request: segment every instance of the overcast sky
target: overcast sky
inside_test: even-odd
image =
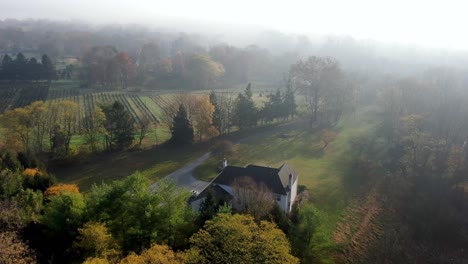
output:
[[[233,0],[229,1],[217,0],[168,0],[162,1],[150,0],[5,0],[0,0],[0,18],[24,18],[75,19],[100,23],[115,23],[142,22],[147,23],[168,18],[181,18],[206,22],[222,22],[226,24],[253,25],[270,28],[292,33],[348,34],[354,37],[394,42],[418,44],[430,47],[437,47],[461,49],[468,49],[468,2],[451,0],[438,1],[428,0],[394,0],[390,1],[368,0],[325,0],[321,1],[303,0]]]

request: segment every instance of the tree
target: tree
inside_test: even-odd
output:
[[[277,118],[284,116],[284,107],[280,90],[276,90],[278,91],[274,95],[273,93],[269,95],[268,96],[268,100],[269,99],[261,110],[261,115],[265,121],[270,122]]]
[[[143,115],[142,120],[136,124],[136,130],[139,131],[138,136],[139,142],[139,146],[141,149],[143,139],[145,138],[149,128],[150,128],[151,124],[151,120],[145,115]]]
[[[209,138],[218,134],[218,131],[213,126],[213,115],[215,108],[213,104],[210,101],[208,96],[197,96],[193,99],[195,100],[193,112],[191,118],[192,123],[198,136],[200,142],[202,141],[202,137]]]
[[[135,251],[139,252],[149,247],[154,243],[166,243],[172,246],[180,246],[185,244],[191,232],[194,219],[192,209],[188,207],[186,202],[190,194],[185,190],[181,189],[171,182],[162,180],[158,182],[156,187],[150,189],[150,181],[138,172],[121,181],[115,181],[110,185],[94,186],[91,191],[88,202],[88,211],[92,219],[106,224],[114,237],[118,242],[124,253]]]
[[[79,110],[79,105],[75,102],[67,100],[64,100],[59,102],[59,109],[61,110],[60,117],[60,121],[63,134],[64,138],[64,143],[65,155],[68,155],[70,150],[70,145],[71,139],[74,133],[75,125],[77,117]]]
[[[296,105],[295,98],[295,93],[292,87],[291,79],[288,79],[286,92],[284,93],[283,100],[284,108],[283,106],[284,115],[285,115],[288,120],[290,116],[292,119],[296,113],[297,103]]]
[[[330,130],[323,129],[320,134],[320,138],[321,140],[324,144],[322,147],[322,149],[325,149],[328,145],[330,143],[334,141],[338,136],[339,135],[335,132]]]
[[[303,263],[313,263],[317,262],[321,254],[326,254],[326,252],[323,248],[319,248],[316,246],[322,244],[324,239],[318,231],[317,231],[324,220],[324,214],[312,205],[308,204],[300,208],[294,207],[293,210],[292,225],[289,233],[291,238],[291,242],[294,254],[300,257]]]
[[[50,198],[50,197],[59,195],[63,192],[74,193],[80,193],[79,190],[78,186],[75,184],[57,184],[59,185],[52,186],[47,189],[44,193],[44,195],[46,198]]]
[[[128,83],[134,76],[136,71],[136,67],[133,62],[128,53],[124,52],[119,52],[115,57],[116,63],[118,64],[120,85],[122,88],[126,89],[128,85]]]
[[[21,53],[18,53],[14,61],[13,60],[14,70],[14,80],[26,80],[27,78],[27,74],[25,71],[25,70],[27,67],[27,60],[25,56],[20,52]]]
[[[223,65],[213,61],[208,55],[202,54],[193,54],[189,59],[187,64],[188,72],[186,73],[186,77],[192,84],[195,89],[211,88],[218,78],[224,74],[224,70]]]
[[[148,263],[169,264],[182,264],[183,257],[175,253],[167,245],[163,245],[153,244],[150,248],[144,251],[139,255],[132,253],[128,256],[123,259],[118,263],[123,264],[144,264]]]
[[[71,235],[72,237],[76,234],[77,228],[81,225],[85,207],[83,195],[79,193],[69,192],[61,192],[60,195],[55,195],[50,198],[50,202],[45,205],[44,210],[44,214],[41,221],[50,231],[54,235]]]
[[[249,95],[250,83],[243,94],[239,93],[235,104],[234,113],[234,122],[241,130],[244,129],[254,127],[257,125],[257,110],[253,101]]]
[[[111,87],[120,75],[119,73],[120,69],[116,59],[115,59],[118,52],[116,48],[112,46],[94,46],[85,52],[85,53],[82,57],[82,67],[80,77],[86,84],[99,84],[106,87]]]
[[[214,192],[210,189],[210,191],[209,189],[205,198],[201,204],[199,210],[198,221],[199,226],[203,226],[206,221],[211,219],[216,216],[217,210],[219,205],[217,200],[216,200]]]
[[[42,68],[41,79],[44,79],[48,81],[50,85],[51,80],[55,78],[56,76],[56,72],[55,67],[52,62],[50,58],[45,54],[43,54],[41,60]]]
[[[115,258],[118,253],[116,247],[116,243],[113,238],[106,226],[102,223],[96,222],[88,222],[83,225],[83,227],[78,229],[79,234],[76,239],[74,243],[73,247],[83,250],[85,258],[102,258],[107,260]]]
[[[210,103],[214,106],[214,108],[212,120],[213,125],[221,134],[224,130],[224,123],[222,110],[219,100],[216,95],[216,94],[213,90],[210,92],[209,99]]]
[[[239,177],[241,178],[236,178],[232,184],[232,188],[234,193],[234,200],[237,206],[241,211],[251,215],[257,220],[264,219],[272,208],[275,201],[272,192],[263,184],[257,184],[252,178],[248,177]]]
[[[192,125],[187,117],[187,113],[185,107],[181,104],[177,113],[173,120],[171,128],[171,132],[172,136],[170,140],[171,144],[180,145],[192,144],[193,142],[194,133]]]
[[[219,214],[213,219],[206,222],[204,228],[191,237],[190,241],[192,245],[187,256],[186,263],[299,263],[298,259],[292,255],[290,246],[285,234],[272,223],[263,221],[257,224],[252,216],[235,214],[224,214]]]
[[[115,101],[112,105],[103,107],[103,111],[106,117],[105,127],[107,131],[106,140],[106,145],[109,150],[118,149],[123,149],[129,147],[133,143],[134,137],[134,121],[131,115],[125,108],[123,104],[117,101]]]
[[[299,90],[300,89],[305,97],[307,109],[311,117],[311,124],[319,121],[319,114],[324,112],[330,99],[334,96],[342,96],[339,92],[341,87],[339,83],[341,80],[343,75],[336,59],[329,57],[320,57],[312,56],[307,58],[307,60],[300,60],[291,66],[290,72],[291,80]]]
[[[101,108],[97,108],[84,117],[82,122],[83,126],[83,130],[85,138],[86,143],[90,146],[93,152],[97,151],[97,144],[102,137],[106,131],[105,127],[106,121],[106,117],[104,113]]]
[[[14,75],[14,68],[13,59],[7,54],[3,56],[2,61],[1,69],[0,74],[0,79],[7,80],[14,80],[15,76]]]
[[[0,263],[4,263],[9,264],[9,263],[22,264],[29,264],[36,263],[35,255],[33,251],[29,247],[26,243],[21,240],[17,232],[9,231],[0,231]]]

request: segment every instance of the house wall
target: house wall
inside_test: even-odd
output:
[[[281,209],[285,212],[287,212],[288,196],[286,195],[281,195],[281,201],[277,201],[277,202]]]
[[[192,209],[196,212],[198,212],[200,208],[201,205],[206,198],[204,197],[199,199],[198,199],[191,202]]]
[[[290,212],[292,209],[292,207],[296,199],[297,195],[298,181],[298,177],[296,177],[296,179],[292,186],[290,194],[290,204],[287,212]]]
[[[276,200],[276,199],[275,195],[273,198],[284,212],[290,212],[292,208],[293,203],[296,199],[297,193],[298,180],[296,179],[292,186],[291,193],[288,195],[279,195],[281,196],[281,200],[280,201]],[[194,211],[198,211],[201,205],[205,198],[201,198],[203,199],[194,200],[191,204],[192,207]],[[234,196],[234,192],[232,187],[231,186],[218,184],[218,186],[222,188],[227,192],[233,196]],[[290,200],[292,202],[289,204]]]

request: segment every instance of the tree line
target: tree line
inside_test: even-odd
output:
[[[29,169],[30,161],[19,159],[9,151],[1,151],[0,156],[0,207],[3,211],[0,215],[0,261],[6,262],[13,260],[17,263],[142,263],[159,260],[163,263],[210,263],[215,262],[298,263],[298,259],[291,254],[291,246],[286,235],[267,214],[259,220],[247,214],[234,213],[229,205],[217,203],[211,207],[212,199],[206,201],[198,213],[186,204],[190,194],[169,180],[160,180],[156,186],[151,186],[147,178],[137,172],[123,180],[114,181],[108,184],[95,184],[88,193],[81,193],[75,184],[57,184],[53,177],[48,175],[45,170]],[[279,210],[270,214],[282,216],[283,212]]]
[[[18,53],[14,59],[7,54],[3,56],[2,61],[0,67],[0,80],[17,81],[36,81],[43,80],[50,81],[56,78],[56,72],[54,64],[51,60],[46,54],[42,55],[40,63],[36,58],[32,57],[28,59],[22,53]]]

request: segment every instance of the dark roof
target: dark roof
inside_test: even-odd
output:
[[[289,175],[291,174],[294,182],[297,177],[297,173],[289,166],[284,163],[281,167],[277,168],[273,168],[254,165],[249,165],[246,167],[227,166],[213,181],[214,184],[231,185],[235,181],[233,180],[243,177],[248,177],[255,181],[258,184],[263,184],[274,193],[286,195],[286,193],[291,186],[288,186],[289,180]]]
[[[232,197],[229,193],[219,186],[215,184],[211,184],[206,188],[199,194],[193,199],[196,200],[206,197],[209,191],[212,191],[217,201],[222,200],[228,201],[232,199]]]

